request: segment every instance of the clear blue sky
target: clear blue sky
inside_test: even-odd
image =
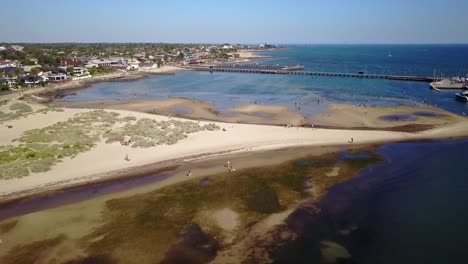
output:
[[[37,0],[12,0],[0,2],[0,42],[143,42],[236,43],[385,43],[468,43],[468,0],[389,0],[385,1],[373,0],[311,0],[307,1],[293,0],[232,0],[228,1],[220,0],[127,0]]]

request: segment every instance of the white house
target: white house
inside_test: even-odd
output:
[[[23,46],[17,45],[12,45],[10,46],[13,50],[17,51],[21,51],[25,48]]]
[[[0,68],[15,67],[16,67],[16,62],[14,61],[7,60],[5,61],[0,61]]]
[[[53,73],[48,76],[49,81],[54,82],[58,82],[66,80],[67,76],[66,74],[62,73]]]
[[[86,68],[82,67],[74,67],[73,75],[76,76],[81,77],[79,76],[84,76],[89,75],[89,71]]]
[[[26,72],[30,72],[31,70],[31,69],[35,68],[39,68],[42,66],[38,64],[34,64],[36,65],[23,65],[21,68]]]

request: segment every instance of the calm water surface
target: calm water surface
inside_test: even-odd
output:
[[[320,241],[327,240],[333,241],[347,248],[352,257],[352,263],[370,264],[381,263],[465,263],[468,258],[468,230],[466,226],[468,219],[468,164],[466,160],[466,150],[468,146],[468,140],[442,142],[386,144],[377,151],[385,158],[385,162],[364,171],[357,177],[331,188],[320,204],[321,212],[317,214],[311,214],[304,211],[295,212],[288,220],[288,225],[294,230],[299,231],[300,235],[296,242],[281,248],[275,252],[277,263],[284,263],[286,259],[292,263],[312,263],[311,260],[320,261]]]
[[[363,103],[378,105],[414,105],[424,101],[428,103],[456,113],[468,113],[468,104],[454,100],[454,91],[444,91],[438,92],[430,90],[427,83],[385,80],[330,77],[295,76],[225,73],[189,72],[181,72],[173,76],[155,76],[131,82],[99,83],[64,98],[68,100],[86,100],[118,98],[161,99],[172,97],[183,97],[203,100],[217,104],[222,112],[229,107],[242,105],[251,102],[287,105],[294,111],[294,102],[303,103],[300,112],[305,116],[325,112],[327,103]],[[262,52],[261,54],[275,57],[254,61],[259,63],[270,64],[304,65],[306,70],[316,71],[349,72],[363,71],[367,73],[433,76],[435,71],[444,76],[468,76],[468,45],[313,45],[311,46],[289,46],[288,49]],[[325,100],[319,105],[317,99]]]

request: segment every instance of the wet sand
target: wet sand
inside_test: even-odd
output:
[[[185,118],[225,122],[232,123],[262,124],[275,125],[294,125],[296,126],[305,124],[305,118],[297,112],[291,111],[285,106],[252,104],[228,109],[223,113],[217,110],[217,106],[214,104],[197,100],[184,98],[170,98],[162,100],[114,100],[110,99],[90,101],[65,101],[57,100],[54,104],[62,107],[85,108],[97,108],[134,111],[161,115],[182,117]],[[186,109],[186,111],[179,111]]]
[[[217,105],[202,101],[184,98],[170,98],[162,100],[130,100],[112,99],[89,101],[55,101],[56,106],[79,108],[96,108],[126,110],[170,116],[176,116],[185,118],[235,123],[259,124],[288,126],[288,125],[309,127],[350,129],[379,130],[410,132],[422,131],[436,127],[468,120],[464,117],[454,114],[447,111],[429,106],[411,107],[383,107],[342,104],[330,104],[328,113],[308,117],[290,109],[286,106],[275,105],[249,104],[227,109],[223,112],[217,111]]]
[[[325,114],[321,114],[311,117],[309,120],[313,123],[319,124],[324,126],[348,128],[364,127],[373,128],[383,128],[410,125],[419,124],[417,125],[437,126],[444,125],[460,121],[468,120],[466,118],[441,109],[436,108],[427,105],[423,107],[381,107],[358,105],[336,104],[329,105],[329,112]]]

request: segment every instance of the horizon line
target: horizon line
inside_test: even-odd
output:
[[[0,45],[6,44],[10,45],[19,44],[29,44],[27,45],[36,44],[182,44],[205,45],[209,44],[214,45],[220,45],[224,44],[237,45],[260,45],[264,44],[273,45],[468,45],[468,42],[449,42],[445,43],[441,42],[423,42],[419,43],[415,42],[401,43],[371,43],[373,42],[365,43],[339,43],[335,42],[325,43],[309,43],[305,42],[301,43],[290,43],[268,42],[245,43],[213,42],[147,42],[143,41],[129,42],[108,42],[104,41],[90,42],[68,41],[63,42],[0,42]]]

